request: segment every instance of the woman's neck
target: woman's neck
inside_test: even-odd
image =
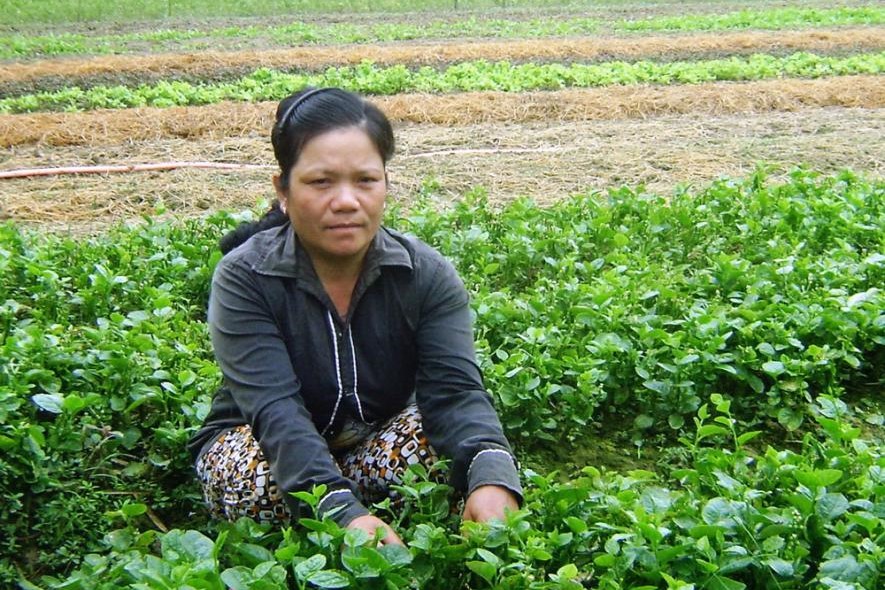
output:
[[[347,317],[353,293],[360,275],[366,257],[364,252],[359,258],[341,260],[339,259],[332,260],[311,256],[314,269],[324,289],[329,296],[339,315],[343,320]]]

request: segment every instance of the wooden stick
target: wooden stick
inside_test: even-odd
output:
[[[59,167],[55,168],[37,168],[0,171],[0,179],[18,178],[75,174],[92,174],[125,173],[147,171],[162,171],[183,168],[221,169],[225,170],[258,169],[265,169],[274,168],[274,166],[266,165],[206,162],[162,162],[158,163],[123,165],[89,166]]]

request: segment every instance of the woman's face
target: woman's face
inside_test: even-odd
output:
[[[291,172],[288,190],[281,189],[278,176],[273,179],[278,195],[298,237],[314,261],[336,264],[361,261],[380,226],[387,190],[387,185],[383,160],[366,132],[355,126],[332,130],[315,137],[305,144]]]

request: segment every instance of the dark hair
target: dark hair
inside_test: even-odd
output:
[[[271,138],[275,156],[280,168],[280,184],[283,189],[288,189],[291,168],[295,165],[305,145],[316,136],[337,129],[355,126],[364,130],[376,148],[385,166],[394,153],[394,137],[390,122],[380,109],[356,94],[337,88],[303,89],[282,100],[277,107],[275,124],[272,129]],[[244,242],[255,233],[286,223],[289,217],[280,209],[279,202],[275,201],[271,209],[258,221],[245,223],[225,235],[220,242],[221,252],[226,253]]]

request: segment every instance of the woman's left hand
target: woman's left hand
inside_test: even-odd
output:
[[[479,522],[485,522],[493,518],[503,519],[505,508],[514,511],[518,509],[518,504],[516,496],[506,488],[496,485],[483,485],[476,488],[467,498],[462,515],[462,519]]]

